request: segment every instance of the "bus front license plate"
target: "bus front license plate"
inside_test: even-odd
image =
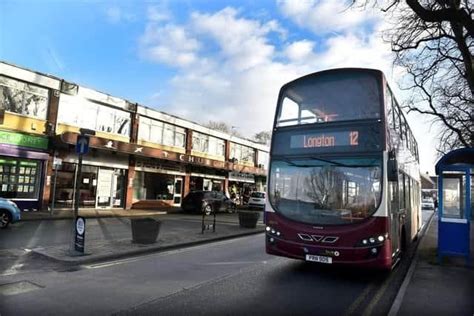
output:
[[[319,263],[332,264],[332,257],[322,256],[315,255],[311,255],[307,254],[306,257],[306,261],[317,262]]]

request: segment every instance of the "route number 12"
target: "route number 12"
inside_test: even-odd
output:
[[[349,134],[350,141],[350,145],[353,146],[357,146],[359,145],[358,141],[358,137],[359,135],[358,131],[351,131]]]

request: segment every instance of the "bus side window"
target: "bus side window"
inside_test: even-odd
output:
[[[398,212],[399,208],[399,202],[398,189],[398,185],[396,181],[391,181],[389,182],[390,196],[390,212],[393,214]]]
[[[406,209],[405,198],[405,194],[406,194],[405,190],[404,179],[405,178],[403,173],[401,171],[399,174],[399,183],[398,181],[399,187],[399,199],[400,203],[399,208],[402,209]]]
[[[405,181],[405,186],[404,184],[405,190],[405,206],[407,210],[411,210],[411,194],[412,196],[411,189],[412,187],[411,178],[405,175],[404,177]]]

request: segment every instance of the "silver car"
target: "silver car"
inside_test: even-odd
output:
[[[252,192],[250,195],[248,203],[248,206],[251,208],[262,208],[262,210],[265,206],[265,192]]]
[[[21,218],[21,212],[17,205],[12,201],[4,198],[0,198],[0,228],[6,228],[11,223],[18,222]]]

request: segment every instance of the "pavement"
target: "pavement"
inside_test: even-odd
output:
[[[396,298],[388,315],[459,315],[474,316],[474,264],[473,260],[474,252],[474,225],[471,221],[470,246],[471,263],[468,267],[464,258],[460,257],[444,257],[442,263],[437,261],[438,215],[435,213],[428,225],[427,231],[421,240],[414,259]]]
[[[87,208],[83,209],[79,209],[79,216],[90,218],[100,218],[123,217],[140,217],[153,216],[172,213],[177,213],[181,212],[181,208],[177,207],[167,207],[153,210],[129,209],[93,209]],[[21,221],[40,220],[54,220],[69,219],[73,218],[73,211],[70,209],[57,209],[52,212],[48,211],[26,212],[21,212]]]
[[[239,225],[238,213],[218,213],[216,219],[215,232],[213,228],[213,216],[206,216],[204,222],[206,230],[202,233],[202,216],[182,213],[175,209],[171,212],[147,210],[80,210],[79,215],[88,218],[115,217],[121,220],[123,224],[130,227],[130,236],[126,238],[108,239],[96,238],[92,239],[87,237],[87,219],[86,223],[86,238],[84,255],[71,252],[69,243],[44,247],[38,247],[31,250],[34,254],[63,264],[74,265],[86,264],[122,258],[149,253],[182,248],[210,242],[250,235],[264,232],[263,212],[256,211],[261,214],[256,228],[244,228]],[[156,243],[150,244],[141,244],[133,243],[130,220],[139,217],[152,218],[161,222],[159,233]],[[22,220],[64,219],[72,217],[70,210],[52,214],[36,212],[36,213],[23,214]],[[106,234],[113,235],[114,231],[110,231]]]

